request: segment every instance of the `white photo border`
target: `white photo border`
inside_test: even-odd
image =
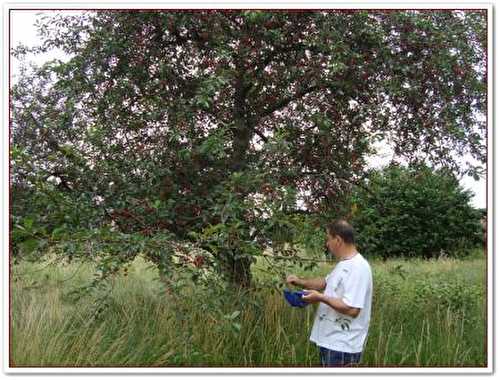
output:
[[[494,317],[498,301],[492,298],[499,295],[495,292],[495,281],[494,234],[496,230],[494,220],[495,205],[493,192],[495,183],[494,162],[496,137],[493,133],[494,114],[493,107],[498,102],[493,97],[494,74],[493,61],[493,4],[486,2],[466,2],[450,1],[415,3],[396,1],[374,2],[345,2],[317,0],[310,3],[306,1],[260,1],[238,2],[227,0],[211,1],[150,1],[142,3],[133,1],[107,1],[99,2],[85,2],[69,1],[49,2],[29,1],[7,2],[3,4],[3,28],[2,49],[3,53],[2,88],[2,115],[1,156],[2,188],[0,200],[3,212],[1,219],[2,232],[0,239],[3,256],[2,274],[3,278],[3,315],[2,334],[3,350],[2,361],[4,373],[9,374],[174,374],[282,374],[330,374],[334,373],[367,374],[494,374],[495,334]],[[412,367],[390,368],[384,367],[362,368],[341,368],[333,370],[325,368],[295,367],[170,367],[157,368],[143,367],[18,367],[10,366],[10,336],[9,325],[10,311],[9,307],[10,295],[9,273],[10,239],[9,223],[10,197],[8,186],[10,182],[9,173],[9,128],[10,124],[9,89],[10,77],[9,42],[10,12],[17,10],[47,10],[51,9],[64,10],[113,9],[228,9],[238,9],[366,9],[485,9],[488,13],[488,86],[487,171],[488,255],[487,277],[488,281],[488,308],[487,367],[447,367],[431,368]]]

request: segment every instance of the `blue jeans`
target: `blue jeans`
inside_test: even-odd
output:
[[[320,355],[321,365],[324,367],[346,367],[355,365],[359,363],[361,358],[361,352],[355,353],[349,353],[330,350],[324,347],[320,347]]]

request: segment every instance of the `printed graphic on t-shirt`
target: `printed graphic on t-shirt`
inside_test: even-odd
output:
[[[350,330],[351,328],[351,323],[352,321],[350,319],[342,317],[338,317],[337,319],[336,317],[335,323],[340,324],[342,330]]]
[[[340,329],[344,331],[349,331],[351,330],[351,326],[352,320],[348,318],[344,317],[336,317],[335,319],[329,318],[328,318],[326,313],[323,313],[318,316],[319,321],[321,321],[321,322],[325,320],[332,322],[336,328],[329,333],[325,335],[328,336],[332,335],[340,330]]]

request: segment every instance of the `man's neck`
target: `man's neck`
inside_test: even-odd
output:
[[[350,246],[346,247],[345,251],[340,254],[339,260],[347,260],[353,257],[358,253],[356,247],[354,246]]]

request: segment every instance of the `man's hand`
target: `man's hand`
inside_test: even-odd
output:
[[[321,293],[315,290],[305,290],[304,289],[305,293],[302,297],[302,301],[303,300],[308,303],[315,303],[322,302],[324,298],[324,295]]]
[[[301,282],[298,276],[294,275],[290,275],[286,278],[286,282],[291,285],[296,285],[300,286],[301,284]]]

